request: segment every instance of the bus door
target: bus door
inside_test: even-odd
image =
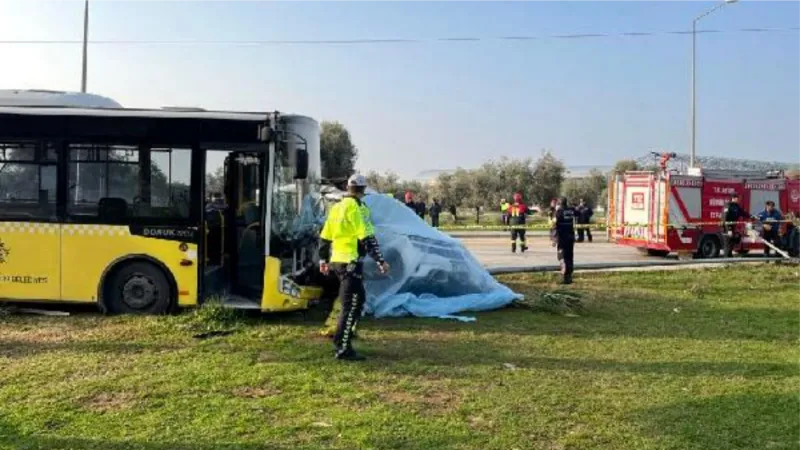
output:
[[[226,256],[227,274],[230,281],[232,293],[255,300],[260,299],[263,288],[264,254],[264,225],[261,219],[264,215],[264,207],[261,197],[264,183],[263,170],[265,163],[265,154],[256,152],[232,152],[225,160],[225,188],[228,207],[225,212],[225,223],[231,225],[225,227]]]
[[[57,164],[55,146],[51,143],[38,142],[0,141],[0,298],[18,300],[57,300],[61,299],[60,284],[60,226],[57,221],[56,194]]]

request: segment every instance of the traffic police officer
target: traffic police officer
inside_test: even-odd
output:
[[[320,272],[326,274],[332,270],[340,280],[339,296],[342,306],[334,336],[335,354],[336,359],[356,361],[365,359],[352,348],[353,330],[361,316],[366,297],[363,279],[363,260],[367,253],[377,262],[381,273],[388,273],[389,267],[382,255],[368,217],[365,221],[365,214],[368,210],[362,201],[366,186],[366,179],[360,175],[353,175],[348,181],[348,194],[338,203],[331,208],[320,235],[321,243],[319,252],[320,260]]]
[[[555,220],[553,224],[552,234],[557,250],[557,255],[561,266],[562,280],[562,284],[572,284],[572,278],[574,258],[575,230],[574,224],[576,216],[575,210],[567,204],[567,198],[561,198],[560,203],[555,212]]]
[[[741,242],[741,233],[737,225],[740,220],[749,218],[749,214],[743,209],[739,203],[739,197],[737,193],[732,193],[729,202],[725,205],[722,216],[722,223],[724,246],[725,257],[731,257],[733,252],[733,248]]]
[[[335,299],[330,304],[330,309],[321,334],[328,337],[334,337],[338,326],[338,320],[342,310],[342,297],[337,295]],[[360,210],[364,219],[368,236],[374,236],[375,232],[374,225],[371,218],[371,212],[363,200],[360,204]],[[333,291],[335,286],[335,291],[339,292],[340,282],[336,274],[329,274],[325,278],[327,282],[325,286],[324,292]],[[351,340],[358,338],[357,327],[354,324],[351,335]]]

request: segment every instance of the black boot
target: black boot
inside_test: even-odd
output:
[[[570,274],[566,274],[563,276],[562,283],[560,284],[567,285],[572,284],[572,275]]]
[[[523,253],[527,251],[528,250],[528,246],[526,244],[522,244],[521,247],[521,252]]]
[[[516,249],[517,245],[516,243],[512,243],[511,250],[512,248],[512,253],[516,253]]]
[[[345,361],[362,361],[366,358],[359,354],[353,349],[349,348],[350,349],[337,350],[335,354],[335,359]]]

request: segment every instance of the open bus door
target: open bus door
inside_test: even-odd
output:
[[[287,169],[287,164],[293,164],[294,174],[292,181],[306,179],[308,168],[308,158],[305,148],[298,148],[295,155],[288,157],[286,142],[279,139],[280,135],[272,134],[267,142],[270,150],[254,149],[232,151],[227,155],[224,165],[224,204],[217,208],[207,208],[205,224],[206,246],[206,265],[204,283],[206,297],[217,296],[223,298],[225,305],[236,308],[266,311],[285,311],[303,309],[319,296],[320,289],[297,284],[291,278],[295,252],[303,250],[294,248],[294,243],[277,234],[273,228],[274,210],[278,208],[276,195],[280,195],[280,189],[276,188],[275,173]]]

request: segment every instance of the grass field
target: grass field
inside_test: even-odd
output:
[[[513,308],[479,315],[475,324],[415,319],[364,321],[358,346],[370,359],[365,363],[339,364],[332,360],[329,344],[315,336],[320,322],[295,316],[241,319],[213,308],[171,317],[102,317],[85,312],[62,318],[7,316],[0,318],[0,449],[314,449],[318,448],[435,449],[797,449],[800,436],[798,417],[798,275],[796,267],[752,267],[709,270],[581,275],[568,291],[582,295],[582,308],[555,315],[552,310]],[[555,288],[555,278],[546,274],[504,277],[504,281],[522,293]],[[191,336],[207,328],[234,328],[234,334],[201,340]]]

